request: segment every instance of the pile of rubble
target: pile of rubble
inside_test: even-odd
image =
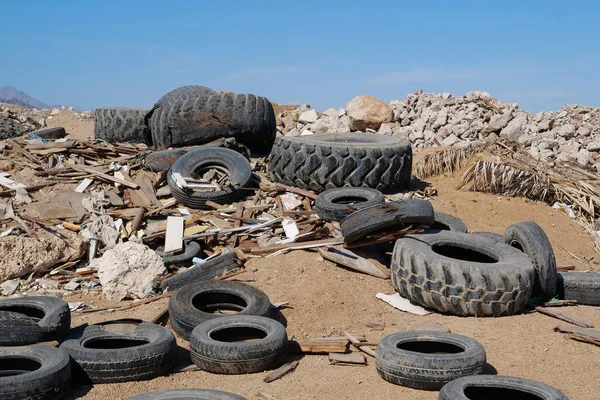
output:
[[[91,111],[78,112],[72,107],[67,108],[65,107],[50,109],[45,109],[27,108],[20,105],[4,103],[0,103],[0,140],[21,136],[32,132],[38,129],[45,128],[50,120],[60,115],[68,115],[79,120],[90,120],[94,117]]]
[[[415,151],[434,146],[452,146],[465,148],[482,141],[499,137],[517,141],[525,146],[531,156],[537,159],[554,160],[561,162],[576,162],[582,166],[593,166],[596,170],[600,170],[598,155],[600,148],[600,108],[575,105],[566,105],[554,112],[543,112],[533,115],[520,109],[517,103],[506,103],[492,97],[489,93],[474,91],[459,97],[446,93],[438,94],[418,92],[409,95],[402,101],[394,100],[387,104],[373,97],[361,95],[351,100],[345,109],[328,109],[321,113],[305,105],[293,111],[285,112],[278,116],[278,134],[284,136],[296,136],[335,132],[369,132],[402,137],[410,140]]]

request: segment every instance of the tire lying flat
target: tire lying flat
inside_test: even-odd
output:
[[[338,188],[325,191],[319,194],[315,202],[315,208],[318,216],[323,219],[330,221],[340,221],[351,214],[353,211],[349,210],[348,206],[355,210],[359,210],[370,206],[384,203],[385,199],[382,193],[375,189],[367,188]]]
[[[312,190],[319,193],[329,189],[344,187],[370,187],[385,193],[397,192],[407,187],[410,180],[412,168],[412,151],[410,142],[385,135],[346,133],[330,133],[298,137],[277,137],[270,154],[269,171],[273,181],[296,187]]]
[[[197,326],[192,332],[190,339],[190,351],[192,362],[204,371],[222,374],[244,374],[261,372],[280,366],[283,362],[287,353],[288,340],[285,328],[280,322],[265,317],[246,315],[235,315],[208,320]]]
[[[217,276],[226,274],[239,267],[236,261],[238,255],[234,252],[227,252],[229,253],[222,254],[209,260],[202,264],[186,270],[161,282],[160,287],[164,290],[175,291],[187,285],[192,285],[204,281],[211,281]]]
[[[556,262],[551,243],[542,228],[534,222],[526,221],[510,225],[506,230],[504,234],[504,239],[505,243],[522,251],[528,255],[532,262],[536,271],[536,277],[532,297],[539,297],[543,300],[548,300],[553,298],[555,294],[557,285],[557,279]]]
[[[0,346],[16,346],[57,340],[61,341],[70,330],[71,316],[68,303],[61,299],[50,296],[30,296],[0,300]]]
[[[183,243],[183,248],[180,252],[165,254],[164,251],[164,246],[160,246],[155,250],[157,254],[161,256],[163,260],[166,265],[189,266],[192,264],[192,259],[197,256],[201,249],[200,243],[189,240],[184,240]]]
[[[93,325],[86,328],[81,336],[64,341],[59,347],[70,355],[74,363],[74,377],[85,383],[108,383],[134,381],[150,379],[168,373],[173,367],[175,360],[176,341],[172,332],[161,326],[143,322],[138,325],[134,332],[128,333],[113,333],[101,326]]]
[[[232,393],[208,389],[175,389],[173,390],[169,390],[152,392],[129,397],[123,400],[246,400],[245,398]]]
[[[61,398],[65,394],[65,389],[71,377],[71,364],[68,354],[61,350],[47,345],[34,345],[21,347],[0,347],[0,398],[4,400],[16,400],[29,399],[48,400]]]
[[[379,342],[376,352],[376,368],[381,377],[387,381],[395,384],[423,390],[438,390],[447,383],[460,377],[479,374],[483,371],[486,361],[486,352],[482,345],[473,339],[465,336],[449,333],[429,331],[410,331],[392,334],[385,337]]]
[[[521,378],[505,376],[482,375],[459,378],[453,381],[444,386],[439,393],[438,400],[505,400],[515,399],[540,400],[568,400],[568,398],[560,391],[548,385],[538,382]]]
[[[95,138],[113,142],[144,143],[151,146],[151,139],[144,123],[144,119],[149,110],[145,109],[113,108],[100,108],[95,110],[94,119],[94,128]]]
[[[241,189],[250,185],[252,171],[249,161],[242,155],[232,150],[224,148],[213,148],[207,147],[188,152],[177,160],[167,174],[167,181],[173,195],[181,204],[194,209],[203,209],[207,200],[223,204],[231,203],[246,194]],[[192,189],[180,188],[173,176],[173,173],[179,173],[185,178],[190,178],[195,171],[201,168],[212,168],[218,167],[226,170],[229,175],[230,185],[222,190],[208,191],[196,191]]]
[[[559,298],[567,300],[575,300],[579,304],[600,306],[600,273],[596,272],[564,272],[557,275],[557,293]]]
[[[535,269],[526,254],[503,243],[498,243],[476,235],[443,231],[438,233],[409,235],[396,241],[392,257],[391,270],[391,284],[404,297],[422,306],[446,313],[462,316],[496,317],[520,313],[526,305],[532,292],[535,275]]]
[[[188,340],[193,329],[202,322],[209,320],[222,318],[224,314],[217,314],[216,311],[220,309],[235,312],[239,315],[270,316],[271,312],[271,305],[269,297],[262,291],[252,286],[243,283],[232,281],[222,281],[215,280],[211,281],[201,282],[185,286],[169,299],[169,307],[170,323],[174,330],[183,338]]]

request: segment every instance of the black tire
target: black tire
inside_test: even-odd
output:
[[[376,189],[366,188],[335,188],[323,192],[319,194],[315,202],[316,214],[321,218],[328,221],[340,221],[352,213],[348,208],[350,205],[354,210],[359,210],[370,206],[385,203],[384,195]]]
[[[32,135],[36,135],[42,137],[40,138],[49,139],[58,139],[63,138],[67,135],[66,131],[64,127],[55,127],[53,128],[47,128],[32,132]]]
[[[525,254],[503,243],[498,243],[475,235],[443,231],[438,233],[409,235],[396,241],[392,257],[391,270],[391,283],[400,295],[420,305],[445,313],[461,316],[496,317],[516,314],[522,311],[530,298],[535,278],[535,271],[532,263]],[[461,255],[462,259],[454,258]]]
[[[223,204],[231,203],[237,199],[243,197],[246,193],[241,188],[249,187],[252,172],[249,161],[242,155],[232,150],[224,148],[202,148],[189,152],[182,156],[174,163],[167,176],[167,181],[173,195],[181,204],[194,209],[201,209],[206,207],[204,203],[208,200]],[[193,172],[201,168],[212,167],[222,167],[227,170],[231,184],[230,186],[222,190],[212,191],[196,191],[189,189],[183,189],[179,187],[172,175],[174,173],[180,173],[184,178],[190,177]]]
[[[219,314],[215,311],[224,310],[238,313],[235,315],[250,315],[267,317],[271,315],[271,305],[269,297],[262,291],[252,286],[243,283],[232,281],[215,280],[196,283],[185,286],[171,297],[169,303],[169,313],[171,326],[182,338],[189,340],[192,330],[203,321],[222,318],[225,314]]]
[[[237,256],[235,252],[229,252],[213,258],[200,265],[195,266],[165,280],[161,282],[160,288],[164,290],[175,291],[187,285],[189,285],[204,281],[208,281],[213,279],[217,276],[222,275],[240,267],[236,262]]]
[[[0,346],[16,346],[58,340],[62,340],[70,330],[71,315],[67,301],[58,298],[49,296],[30,296],[0,300]]]
[[[433,231],[450,231],[454,232],[467,233],[467,228],[464,222],[460,219],[452,215],[440,212],[435,212],[435,220],[429,229]]]
[[[65,393],[65,389],[71,377],[71,365],[69,357],[64,351],[48,345],[34,345],[19,347],[0,347],[0,398],[4,400],[20,400],[24,399],[49,400],[62,398]]]
[[[504,243],[504,236],[500,234],[491,232],[475,231],[476,232],[471,232],[471,234],[491,240],[495,242],[500,242]]]
[[[144,118],[149,110],[145,109],[113,108],[100,108],[95,110],[95,123],[94,128],[95,138],[113,142],[144,143],[151,146],[144,122]]]
[[[548,385],[535,381],[515,377],[487,375],[478,375],[459,378],[449,383],[442,388],[439,394],[438,400],[494,400],[499,399],[559,400],[568,400],[568,398],[560,391]]]
[[[385,193],[397,192],[407,187],[410,180],[412,168],[412,151],[410,142],[390,136],[371,134],[339,133],[330,133],[298,137],[277,137],[270,154],[269,171],[273,181],[296,187],[312,190],[319,193],[329,189],[343,187],[370,187]]]
[[[247,315],[235,315],[206,321],[196,327],[191,334],[190,343],[190,353],[192,362],[204,371],[222,374],[244,374],[260,372],[279,367],[286,357],[288,342],[287,334],[284,326],[279,322],[269,318]],[[251,341],[243,341],[248,339],[258,339]]]
[[[201,249],[201,245],[197,242],[190,240],[184,240],[183,244],[183,248],[180,252],[165,254],[164,251],[164,246],[161,246],[156,249],[155,252],[162,257],[163,260],[166,265],[185,266],[190,266],[192,259],[200,253]]]
[[[532,296],[541,298],[543,300],[548,300],[553,298],[555,294],[557,285],[557,279],[556,262],[551,243],[542,228],[535,222],[527,221],[510,225],[506,230],[504,234],[504,240],[506,244],[518,249],[528,255],[532,262],[536,271],[536,276]]]
[[[181,146],[203,144],[222,137],[234,137],[240,142],[254,149],[268,153],[275,138],[276,130],[276,122],[272,105],[268,99],[250,94],[223,93],[225,94],[205,94],[181,96],[175,99],[164,101],[156,106],[153,113],[149,119],[149,124],[153,137],[155,148],[159,149],[174,146]]]
[[[430,227],[434,221],[434,211],[431,203],[425,200],[411,199],[409,200],[394,201],[365,208],[351,214],[340,222],[340,226],[346,243],[350,243],[366,237],[368,234],[395,233],[412,225],[413,227],[422,226]]]
[[[130,397],[123,400],[247,400],[245,398],[232,393],[208,389],[175,389],[173,390],[168,390],[151,392]]]
[[[97,325],[92,325],[86,328],[80,337],[67,340],[59,346],[71,356],[74,363],[74,376],[77,380],[87,383],[104,383],[134,381],[144,380],[167,374],[173,367],[175,360],[176,340],[172,332],[161,326],[143,322],[138,325],[133,333],[113,333]]]
[[[564,272],[557,274],[557,294],[559,298],[567,300],[576,300],[578,304],[600,306],[600,273],[596,272]]]
[[[486,352],[482,345],[474,339],[465,336],[449,333],[429,331],[411,331],[390,334],[379,341],[376,352],[376,368],[380,376],[385,380],[394,384],[422,390],[438,390],[447,383],[460,377],[479,374],[483,371],[486,361]]]

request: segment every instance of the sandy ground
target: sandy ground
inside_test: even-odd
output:
[[[48,128],[57,127],[61,126],[65,128],[69,139],[74,140],[94,140],[94,119],[81,119],[74,117],[71,113],[63,112],[56,115],[51,118],[47,119]]]
[[[469,336],[481,342],[487,352],[488,370],[496,369],[498,374],[534,379],[557,387],[573,400],[596,400],[600,386],[600,348],[568,339],[565,335],[552,331],[561,321],[535,313],[499,318],[464,318],[434,314],[418,316],[399,311],[375,298],[376,292],[393,293],[390,282],[350,271],[323,260],[315,252],[295,251],[278,257],[249,260],[247,272],[236,277],[240,281],[256,286],[268,294],[272,302],[289,302],[290,307],[281,310],[287,322],[287,334],[302,338],[341,334],[343,330],[364,333],[370,342],[376,342],[386,335],[407,329],[416,323],[434,321],[447,326],[452,332]],[[69,398],[100,399],[116,399],[150,391],[178,388],[212,388],[236,393],[249,399],[261,399],[257,392],[265,392],[280,400],[321,399],[371,399],[402,398],[416,400],[437,400],[438,392],[419,391],[391,384],[381,379],[376,372],[374,359],[368,357],[368,365],[363,367],[330,366],[327,356],[307,355],[290,359],[299,359],[299,365],[295,371],[272,383],[262,382],[268,372],[238,376],[217,375],[201,371],[177,373],[147,381],[74,387]],[[589,244],[590,238],[581,227],[564,215],[544,204],[523,199],[510,199],[487,194],[463,192],[454,190],[458,177],[439,177],[428,181],[440,193],[432,202],[436,210],[452,213],[463,219],[470,230],[484,230],[501,233],[511,223],[526,220],[536,221],[545,229],[554,247],[558,265],[575,265],[578,270],[599,270],[594,260],[597,254]],[[129,317],[151,320],[167,306],[169,300],[163,299],[156,302],[125,311],[84,314],[74,312],[73,325]],[[600,308],[577,306],[558,310],[569,316],[600,326]],[[110,305],[99,293],[67,297],[67,301],[83,301],[90,306]],[[189,363],[186,342],[178,338],[180,366]],[[371,330],[364,325],[373,322],[386,325],[383,331]]]

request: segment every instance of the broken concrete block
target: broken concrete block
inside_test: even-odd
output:
[[[103,256],[97,261],[98,273],[103,292],[109,300],[120,301],[126,298],[139,299],[146,298],[152,291],[156,284],[157,279],[167,272],[162,259],[159,255],[146,245],[132,242],[119,243],[113,248],[105,252]]]

